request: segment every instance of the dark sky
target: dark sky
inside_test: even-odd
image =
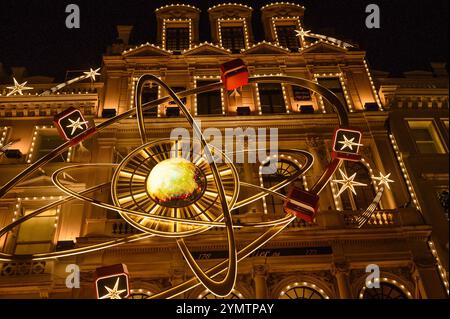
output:
[[[30,75],[48,75],[63,79],[67,70],[78,70],[101,65],[101,58],[106,48],[116,37],[116,24],[131,24],[135,26],[131,38],[133,44],[155,41],[156,20],[154,10],[162,5],[172,3],[185,3],[195,5],[201,9],[201,30],[208,30],[201,35],[201,41],[209,40],[209,23],[206,9],[214,4],[228,2],[215,0],[201,1],[124,0],[120,1],[104,0],[0,0],[0,61],[7,69],[12,66],[26,66]],[[289,0],[306,6],[304,26],[314,32],[335,36],[342,39],[350,39],[360,44],[361,48],[368,51],[368,58],[372,68],[396,73],[409,70],[428,69],[430,61],[448,62],[448,24],[449,0]],[[365,8],[370,3],[378,4],[381,9],[381,29],[367,29],[364,22],[366,17]],[[66,29],[65,24],[66,15],[65,8],[70,3],[79,4],[81,12],[81,29]],[[259,8],[271,1],[240,1],[254,8],[253,27],[257,41],[262,41]]]

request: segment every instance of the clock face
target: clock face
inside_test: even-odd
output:
[[[84,118],[81,112],[77,109],[73,109],[73,110],[58,119],[56,123],[64,139],[69,140],[87,131],[89,127],[88,122]]]
[[[339,153],[343,153],[353,155],[358,155],[360,146],[362,146],[361,141],[362,133],[356,130],[344,129],[339,129],[335,132],[335,136],[333,144],[333,151]]]
[[[128,276],[123,273],[104,277],[101,277],[96,280],[96,284],[97,298],[100,299],[124,299],[128,297],[129,293],[129,289]]]

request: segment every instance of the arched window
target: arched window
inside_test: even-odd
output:
[[[296,283],[289,285],[284,289],[280,292],[279,299],[330,299],[325,293],[323,289],[321,289],[314,284],[304,282],[302,283]]]
[[[198,299],[243,299],[243,295],[238,291],[234,289],[233,289],[231,293],[228,296],[224,297],[219,297],[206,290],[198,296]]]
[[[368,185],[367,186],[355,187],[356,195],[353,194],[351,190],[347,190],[343,192],[340,196],[343,210],[365,210],[372,202],[375,196],[375,193],[372,184],[372,180],[369,172],[367,168],[362,163],[358,162],[352,162],[346,161],[341,170],[349,177],[356,173],[355,181]]]
[[[291,161],[284,159],[279,159],[277,162],[277,168],[275,174],[266,175],[262,175],[263,187],[270,188],[278,184],[295,175],[300,170],[299,165]],[[280,214],[284,213],[283,206],[284,203],[282,198],[273,195],[269,195],[264,198],[266,204],[268,213],[276,214]],[[287,195],[289,187],[293,187],[291,186],[294,185],[299,188],[304,189],[304,185],[301,181],[297,181],[278,190],[279,194]],[[271,163],[268,162],[262,166],[267,166]]]
[[[359,296],[360,299],[412,299],[412,294],[408,291],[404,285],[399,283],[395,280],[386,278],[381,278],[379,284],[379,288],[367,288],[365,285],[361,290]]]

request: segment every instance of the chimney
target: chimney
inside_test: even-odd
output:
[[[128,45],[131,32],[133,28],[133,26],[125,25],[118,25],[117,28],[118,35],[118,39],[122,40],[123,44]]]
[[[431,65],[434,75],[438,77],[447,77],[448,75],[448,73],[446,67],[446,63],[442,62],[432,62]]]
[[[18,81],[22,81],[26,75],[26,68],[24,67],[11,67],[12,72],[12,76]]]

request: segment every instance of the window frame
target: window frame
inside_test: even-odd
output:
[[[249,48],[249,33],[247,24],[247,20],[244,18],[231,18],[226,19],[222,18],[217,20],[217,31],[219,43],[221,47],[225,48],[223,44],[222,33],[222,27],[242,27],[243,31],[244,43],[244,50]]]
[[[164,50],[180,52],[191,49],[193,40],[193,36],[192,19],[163,19],[162,36],[162,46]],[[167,47],[168,35],[167,29],[180,29],[182,28],[187,28],[188,30],[188,44],[187,48],[181,49],[172,50]]]
[[[415,150],[418,154],[425,155],[438,155],[447,154],[448,150],[445,143],[444,143],[442,134],[440,133],[438,125],[436,123],[435,119],[431,118],[406,118],[406,126],[408,130],[411,139],[414,145]],[[421,140],[417,141],[417,140],[413,133],[414,129],[427,129],[432,140],[423,141]],[[435,152],[425,152],[421,149],[419,145],[425,143],[434,145]],[[419,127],[415,128],[411,126],[412,122],[419,126]],[[424,127],[420,127],[422,125],[424,124],[427,123]]]
[[[271,19],[272,29],[271,27],[272,35],[273,39],[275,39],[276,44],[280,46],[282,46],[280,43],[278,36],[277,27],[280,26],[293,26],[295,30],[300,30],[302,29],[302,25],[300,19],[300,17],[294,16],[289,16],[287,17],[272,17]],[[287,48],[292,52],[299,52],[299,50],[305,45],[299,37],[297,37],[298,46],[299,46],[297,50],[292,50],[291,48]]]
[[[33,138],[27,155],[27,163],[31,163],[35,161],[40,158],[39,156],[42,145],[41,146],[42,141],[42,137],[45,136],[59,137],[61,142],[59,145],[66,143],[59,135],[56,128],[52,126],[48,127],[44,126],[45,127],[36,127],[33,134]],[[57,156],[62,158],[62,160],[55,161],[54,159],[48,163],[59,163],[70,162],[70,157],[73,155],[71,146],[70,148]],[[54,149],[49,149],[49,151],[42,156],[44,156]]]
[[[227,100],[224,93],[224,89],[220,87],[220,97],[221,101],[222,109],[221,113],[215,114],[202,114],[200,115],[198,112],[198,97],[197,99],[198,94],[196,94],[195,93],[193,102],[194,106],[194,112],[195,116],[213,116],[225,115],[225,110],[227,109],[228,105]],[[214,83],[220,80],[220,76],[216,76],[212,75],[214,76],[196,76],[195,75],[193,85],[194,83],[194,88],[198,87],[198,83],[201,82],[207,82]],[[216,90],[212,91],[215,92]]]
[[[274,114],[288,114],[289,112],[289,106],[287,101],[286,100],[284,91],[283,84],[279,83],[259,83],[261,84],[257,84],[257,92],[259,99],[259,104],[261,115]],[[283,105],[280,105],[280,107],[284,107],[284,111],[282,112],[274,112],[274,105],[272,102],[270,106],[271,112],[264,112],[263,104],[262,102],[263,98],[261,97],[265,94],[261,94],[261,92],[274,91],[276,90],[267,90],[269,89],[263,90],[262,91],[261,86],[265,87],[263,86],[268,85],[279,86],[280,88],[280,94]],[[273,94],[269,94],[270,98],[270,101],[273,102]]]

